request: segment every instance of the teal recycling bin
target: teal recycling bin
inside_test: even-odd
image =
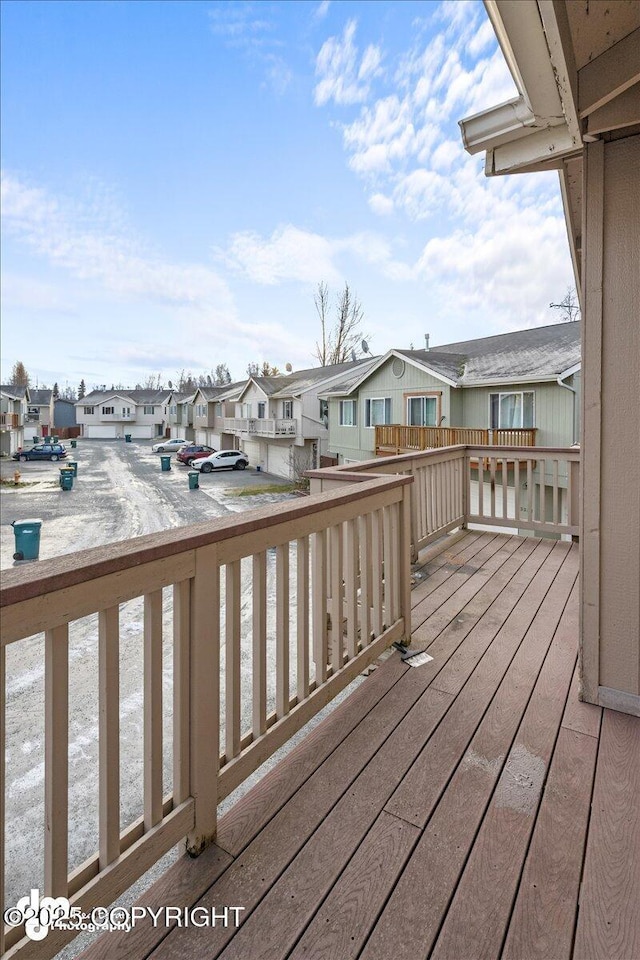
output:
[[[188,475],[189,485],[189,490],[199,489],[199,475],[198,471],[189,471]]]
[[[161,459],[161,468],[162,472],[169,471],[171,468],[170,464],[171,458],[169,454],[165,456],[161,456],[160,461]]]
[[[15,552],[13,555],[13,560],[37,560],[39,556],[40,536],[41,527],[42,523],[41,519],[28,519],[20,521],[13,521],[12,525],[14,529],[15,543]]]
[[[131,443],[132,439],[132,435],[130,434],[125,434],[125,442],[127,443]]]
[[[49,435],[45,435],[43,438],[43,442],[46,443],[51,443],[52,441],[52,437]]]
[[[66,467],[73,470],[73,475],[75,479],[78,474],[78,463],[75,461],[71,461],[67,460],[66,463]]]
[[[59,484],[62,490],[71,490],[73,486],[74,474],[73,467],[66,465],[60,468]]]
[[[72,449],[76,449],[77,447],[77,440],[73,439],[71,439],[70,444]]]
[[[32,439],[32,441],[34,444],[38,443],[40,438],[39,437],[38,435],[34,435]]]

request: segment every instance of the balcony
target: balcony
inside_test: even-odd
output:
[[[120,412],[109,413],[100,413],[100,420],[104,422],[127,422],[134,421],[136,418],[135,414],[127,414]]]
[[[16,413],[8,413],[2,412],[0,415],[0,429],[6,430],[15,429],[20,426],[20,416]]]
[[[512,472],[503,465],[487,481],[478,464],[504,461],[498,448],[462,446],[312,473],[313,496],[224,520],[140,538],[4,574],[2,652],[44,629],[45,829],[29,841],[34,851],[44,846],[45,892],[69,898],[85,911],[107,905],[183,837],[196,860],[184,856],[143,896],[138,906],[241,907],[238,925],[199,926],[141,920],[132,931],[107,933],[88,952],[88,957],[366,957],[377,960],[405,957],[635,956],[640,930],[636,901],[639,871],[640,720],[577,701],[577,510],[574,479],[581,457],[576,450],[508,448],[509,459],[525,477],[544,460],[540,476],[553,478],[549,492],[530,483],[523,502],[517,502]],[[70,628],[87,615],[96,617],[100,749],[95,762],[100,804],[98,848],[80,861],[84,806],[68,805],[68,737]],[[123,807],[120,771],[119,625],[140,597],[144,760],[141,818],[129,820]],[[337,694],[372,664],[376,670],[217,822],[216,806]],[[36,944],[14,927],[5,933],[10,956],[53,956],[71,936],[58,929]],[[410,637],[433,658],[415,669],[387,651],[392,641]],[[172,691],[172,720],[167,732],[162,725],[163,674]],[[161,772],[168,747],[172,774],[168,790]],[[509,532],[524,525],[545,536],[523,538]],[[163,670],[163,657],[173,661],[172,676]],[[562,505],[560,478],[569,477]],[[492,530],[465,529],[480,522]]]
[[[225,432],[247,437],[257,436],[270,438],[293,437],[297,436],[297,419],[259,418],[225,418],[224,423]]]
[[[383,456],[444,447],[459,444],[509,446],[535,446],[536,428],[483,429],[479,428],[392,425],[376,425],[375,430],[375,456]]]

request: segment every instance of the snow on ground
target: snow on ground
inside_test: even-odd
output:
[[[271,483],[278,479],[255,471],[214,473],[200,477],[200,490],[189,491],[187,471],[172,458],[172,470],[161,473],[159,457],[151,452],[150,444],[80,440],[71,458],[78,461],[78,476],[72,491],[61,491],[57,482],[59,464],[27,463],[17,465],[26,487],[3,487],[0,538],[0,566],[5,569],[15,565],[12,519],[42,518],[41,559],[249,510],[268,503],[291,499],[289,493],[230,498],[228,490]],[[7,795],[6,812],[7,905],[12,905],[33,887],[43,888],[43,852],[34,839],[42,836],[44,793],[44,639],[40,634],[7,647],[6,732]],[[70,624],[69,807],[69,865],[71,870],[95,852],[98,842],[97,742],[98,724],[98,685],[97,614]],[[121,822],[123,828],[142,814],[143,790],[142,599],[135,599],[121,606],[120,625]],[[163,659],[164,791],[171,791],[172,647],[171,589],[163,591]],[[251,613],[250,560],[243,561],[241,674],[243,730],[250,728],[251,676]],[[268,602],[268,660],[272,663],[275,641],[275,602]],[[268,551],[268,587],[275,598],[275,551]],[[295,629],[292,625],[291,684],[295,690]],[[267,688],[271,706],[275,700],[275,677],[271,671]],[[2,462],[2,477],[12,477],[17,464]],[[296,624],[295,592],[291,598],[291,624]],[[222,631],[224,637],[224,575],[221,602]],[[291,545],[291,570],[295,570],[295,545]],[[140,893],[138,884],[128,900]],[[224,669],[224,645],[220,657]],[[220,719],[224,725],[224,702]]]

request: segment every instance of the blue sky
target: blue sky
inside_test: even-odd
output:
[[[347,281],[361,301],[372,351],[423,345],[425,332],[435,344],[556,321],[548,303],[560,300],[573,280],[557,179],[553,173],[486,180],[481,156],[469,157],[462,148],[457,121],[516,94],[480,0],[444,2],[212,2],[202,1],[9,2],[2,4],[2,381],[6,381],[15,360],[23,360],[34,383],[135,383],[154,373],[171,380],[183,368],[199,374],[225,362],[235,379],[243,377],[249,360],[311,367],[318,326],[313,297],[320,280],[328,283],[333,297]]]

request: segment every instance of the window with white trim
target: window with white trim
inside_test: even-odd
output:
[[[264,419],[266,415],[266,402],[258,402],[257,406],[258,410],[258,419]]]
[[[92,415],[94,412],[94,407],[92,406],[84,406],[83,409],[83,413],[86,415]]]
[[[391,423],[391,398],[367,398],[364,402],[364,426],[372,428],[378,425],[387,424]]]
[[[143,414],[148,415],[153,415],[155,412],[155,407],[153,406],[143,406]]]
[[[102,410],[102,414],[105,415],[112,415],[115,413],[115,409],[113,406],[105,407],[103,405]]]
[[[282,400],[282,419],[293,419],[293,400]]]
[[[357,422],[356,413],[356,400],[341,400],[339,403],[339,424],[342,426],[347,426],[351,427],[356,426]]]
[[[525,428],[532,428],[534,424],[534,391],[529,391],[515,392],[493,393],[489,396],[490,406],[490,429]]]
[[[437,397],[425,395],[423,396],[413,396],[407,398],[407,425],[414,426],[433,426],[437,425]]]

